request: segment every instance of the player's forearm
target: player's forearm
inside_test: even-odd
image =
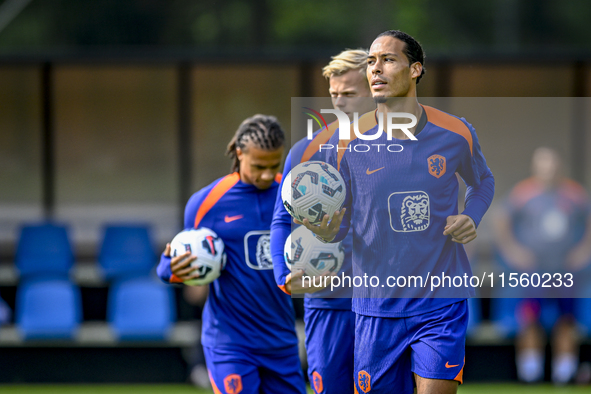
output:
[[[271,253],[275,280],[278,286],[285,286],[286,277],[290,272],[285,263],[284,256],[284,246],[287,239],[291,233],[291,228],[292,218],[283,205],[283,201],[281,193],[284,181],[291,170],[291,156],[292,152],[290,151],[287,156],[284,164],[283,175],[277,195],[274,208],[273,217],[271,225]]]
[[[281,287],[285,285],[286,277],[290,272],[285,263],[284,256],[284,245],[291,232],[291,217],[284,207],[280,191],[278,192],[275,204],[273,218],[270,229],[271,233],[271,253],[273,265],[274,275],[277,285]]]
[[[489,168],[488,171],[480,178],[480,183],[477,187],[469,186],[467,188],[465,203],[465,208],[462,214],[466,215],[473,219],[474,223],[477,227],[490,206],[494,197],[495,183],[494,177]]]
[[[275,280],[278,286],[285,285],[285,280],[290,271],[285,263],[284,252],[284,245],[291,232],[291,225],[280,222],[274,220],[271,229],[271,252],[273,264],[273,268]]]

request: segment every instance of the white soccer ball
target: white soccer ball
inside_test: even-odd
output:
[[[281,192],[283,204],[287,211],[296,219],[301,221],[306,217],[311,224],[319,224],[326,213],[332,218],[333,213],[341,208],[344,202],[346,193],[346,187],[343,179],[339,172],[332,166],[322,161],[309,161],[297,165],[291,170],[284,181]]]
[[[194,286],[208,284],[219,277],[226,264],[226,254],[224,250],[224,244],[221,238],[213,231],[207,228],[201,228],[197,229],[187,229],[182,231],[175,236],[171,242],[171,257],[175,257],[189,251],[198,258],[190,264],[200,273],[201,277],[184,282],[185,284]]]
[[[341,243],[324,243],[317,239],[315,235],[303,226],[299,226],[288,237],[284,246],[284,256],[287,267],[291,270],[295,270],[302,269],[306,275],[315,276],[329,274],[337,274],[342,266],[345,255],[343,247]]]

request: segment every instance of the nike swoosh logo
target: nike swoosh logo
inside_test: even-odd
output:
[[[380,170],[385,168],[386,167],[383,167],[379,168],[375,170],[370,171],[368,167],[365,174],[370,175]]]
[[[229,216],[226,215],[224,219],[225,222],[228,223],[232,222],[233,221],[238,220],[243,218],[243,215]]]
[[[459,366],[459,364],[455,365],[449,365],[449,362],[446,362],[445,367],[447,368],[451,368]]]

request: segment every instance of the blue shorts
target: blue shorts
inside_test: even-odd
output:
[[[387,318],[356,315],[355,348],[355,385],[358,393],[397,393],[413,393],[414,389],[413,372],[424,378],[462,381],[465,352],[465,340],[468,321],[468,310],[467,301],[465,300],[427,313],[403,318]]]
[[[311,386],[316,394],[354,394],[353,371],[355,320],[355,314],[349,310],[316,309],[306,308],[304,316],[308,367],[308,375]]]
[[[241,348],[231,349],[212,348],[204,346],[205,359],[214,393],[231,394],[285,393],[296,394],[306,394],[306,388],[297,348],[290,348],[261,354],[247,351]]]

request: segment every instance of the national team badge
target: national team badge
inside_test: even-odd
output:
[[[244,238],[245,254],[245,261],[248,267],[257,270],[269,270],[273,269],[272,258],[270,248],[270,231],[266,230],[264,231],[252,231],[247,233]]]
[[[323,389],[323,385],[322,376],[316,371],[314,371],[312,375],[313,383],[314,388],[316,393],[318,394],[322,393]]]
[[[388,209],[390,217],[390,224],[393,231],[400,232],[409,232],[424,231],[429,227],[430,221],[430,202],[429,195],[423,191],[410,191],[406,192],[400,192],[392,193],[388,199]]]
[[[437,178],[439,178],[446,173],[446,160],[443,156],[435,154],[431,156],[427,159],[428,163],[428,169],[430,174]]]
[[[237,374],[230,374],[224,378],[224,384],[225,390],[227,394],[239,394],[243,389],[241,378],[241,376]]]
[[[371,389],[371,376],[365,371],[363,370],[358,373],[358,384],[361,390],[365,393],[369,392]]]

